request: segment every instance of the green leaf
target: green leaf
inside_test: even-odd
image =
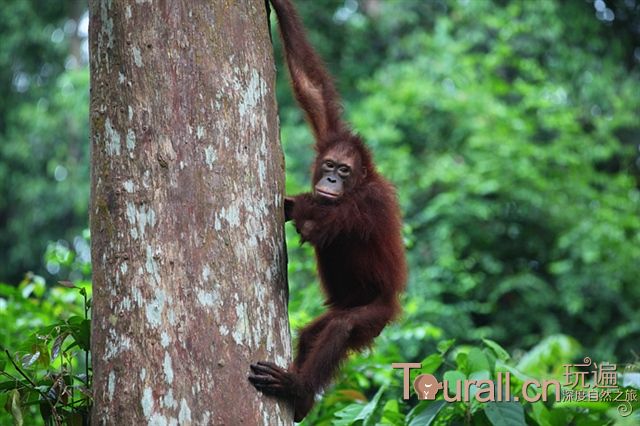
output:
[[[334,414],[335,418],[331,423],[332,425],[339,426],[348,426],[352,424],[356,421],[356,418],[360,413],[362,411],[363,405],[358,403],[353,403],[348,405]]]
[[[455,339],[448,339],[450,340],[446,340],[438,342],[437,346],[437,350],[442,354],[446,353],[453,345],[455,343]]]
[[[401,426],[405,426],[405,416],[400,410],[400,405],[396,399],[389,399],[384,405],[382,411],[383,412],[380,424],[386,425]]]
[[[14,426],[23,426],[23,418],[21,409],[20,398],[20,394],[18,390],[14,389],[9,394],[7,401],[5,405],[5,409],[13,416],[13,420]]]
[[[490,366],[488,358],[482,350],[474,347],[468,353],[467,360],[467,364],[468,372],[471,373],[478,371],[490,370]]]
[[[530,376],[525,374],[516,368],[509,365],[500,361],[496,361],[495,369],[495,373],[500,372],[505,372],[503,373],[510,372],[512,381],[515,379],[520,382],[524,382],[533,378]]]
[[[550,414],[543,401],[539,401],[531,404],[531,416],[536,422],[540,426],[552,426],[550,419]]]
[[[425,374],[431,374],[435,372],[443,363],[443,359],[442,355],[438,354],[431,354],[424,359],[421,363],[421,372]]]
[[[84,317],[78,315],[74,315],[74,316],[69,317],[66,322],[70,325],[78,325],[82,323],[85,319]]]
[[[90,351],[90,336],[91,320],[81,319],[79,323],[74,319],[74,324],[71,328],[71,333],[73,338],[80,348],[86,351]]]
[[[513,401],[507,402],[490,402],[485,405],[484,410],[487,417],[493,426],[526,426],[524,415],[524,410],[521,404]]]
[[[485,339],[483,338],[482,340],[484,344],[490,348],[498,359],[502,361],[507,361],[510,357],[509,353],[497,343],[494,341],[489,339]]]
[[[10,380],[8,381],[0,382],[0,392],[6,392],[10,390],[11,390],[20,388],[31,385],[25,380]]]
[[[380,404],[380,400],[387,386],[382,386],[368,404],[354,403],[349,405],[335,413],[335,417],[340,420],[334,420],[331,424],[344,426],[353,424],[353,423],[362,421],[362,425],[365,426],[375,425],[378,412],[382,410],[383,406]]]
[[[549,420],[552,426],[563,426],[569,423],[573,416],[575,411],[566,408],[560,407],[554,405],[549,411]],[[536,404],[543,404],[541,401]]]
[[[446,405],[444,400],[427,401],[425,400],[418,403],[414,409],[406,416],[411,419],[407,426],[429,426],[436,418],[441,409]]]
[[[0,283],[0,295],[7,298],[17,297],[20,293],[20,292],[16,287],[7,285],[8,284]]]
[[[356,420],[363,420],[363,426],[375,425],[375,418],[377,413],[381,407],[380,402],[382,396],[386,389],[386,386],[382,386],[375,395],[370,402],[366,404],[362,410],[356,418]]]
[[[522,357],[518,363],[517,368],[525,373],[535,375],[545,374],[549,369],[560,368],[563,364],[568,363],[579,353],[580,347],[579,343],[571,337],[563,335],[553,335],[547,337],[540,342]]]
[[[456,365],[459,370],[464,371],[468,371],[468,353],[461,350],[456,353],[455,358]]]

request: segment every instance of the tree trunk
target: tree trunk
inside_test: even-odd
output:
[[[92,185],[91,216],[93,277],[92,350],[94,404],[92,425],[282,424],[291,422],[290,407],[256,393],[246,379],[251,361],[273,359],[286,366],[290,356],[290,336],[287,316],[286,267],[283,232],[283,203],[284,159],[278,140],[273,61],[264,0],[224,1],[90,0]]]

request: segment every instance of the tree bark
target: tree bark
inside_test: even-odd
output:
[[[92,353],[94,402],[92,425],[282,424],[291,422],[290,407],[257,393],[246,380],[250,362],[269,358],[287,366],[290,356],[290,336],[287,316],[286,263],[283,233],[284,158],[278,141],[273,59],[264,0],[225,1],[183,0],[90,0],[90,26],[92,178],[91,220],[93,276]]]

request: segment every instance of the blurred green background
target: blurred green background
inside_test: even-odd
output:
[[[402,401],[401,372],[390,370],[390,362],[426,360],[438,377],[453,371],[468,376],[482,371],[492,377],[502,368],[510,368],[526,377],[561,377],[562,363],[577,362],[588,356],[597,361],[638,364],[640,352],[640,0],[509,1],[505,0],[298,0],[297,4],[311,39],[335,77],[350,123],[370,144],[380,170],[396,185],[405,218],[404,232],[411,274],[402,319],[384,332],[372,350],[351,359],[306,424],[455,424],[496,424],[496,413],[483,405]],[[68,338],[78,338],[66,364],[51,356],[56,339],[71,315],[83,315],[82,296],[55,285],[64,279],[90,291],[88,217],[89,174],[87,12],[83,1],[4,0],[0,12],[0,283],[0,344],[40,385],[51,388],[51,378],[70,369],[84,369],[81,338],[69,331]],[[278,97],[287,169],[287,193],[308,191],[313,140],[291,95],[278,39],[274,37],[278,70]],[[292,326],[299,327],[323,310],[312,254],[287,224]],[[640,424],[637,414],[622,418],[613,404],[539,404],[517,404],[514,414],[530,424]],[[20,375],[15,364],[1,360],[0,402],[8,411],[0,416],[0,424],[19,407],[30,425],[39,415],[37,401],[45,397],[31,386],[3,386],[3,380]],[[626,389],[639,389],[640,377],[626,375]],[[49,358],[28,363],[36,350]],[[68,385],[89,387],[88,381]]]

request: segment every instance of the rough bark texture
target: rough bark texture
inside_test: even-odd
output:
[[[185,0],[91,0],[90,5],[92,185],[91,220],[94,293],[92,343],[95,400],[91,423],[95,425],[282,424],[291,422],[290,408],[256,392],[246,379],[251,361],[270,359],[287,366],[290,354],[282,207],[283,200],[284,162],[278,139],[277,111],[274,94],[274,68],[264,0],[225,1]]]

